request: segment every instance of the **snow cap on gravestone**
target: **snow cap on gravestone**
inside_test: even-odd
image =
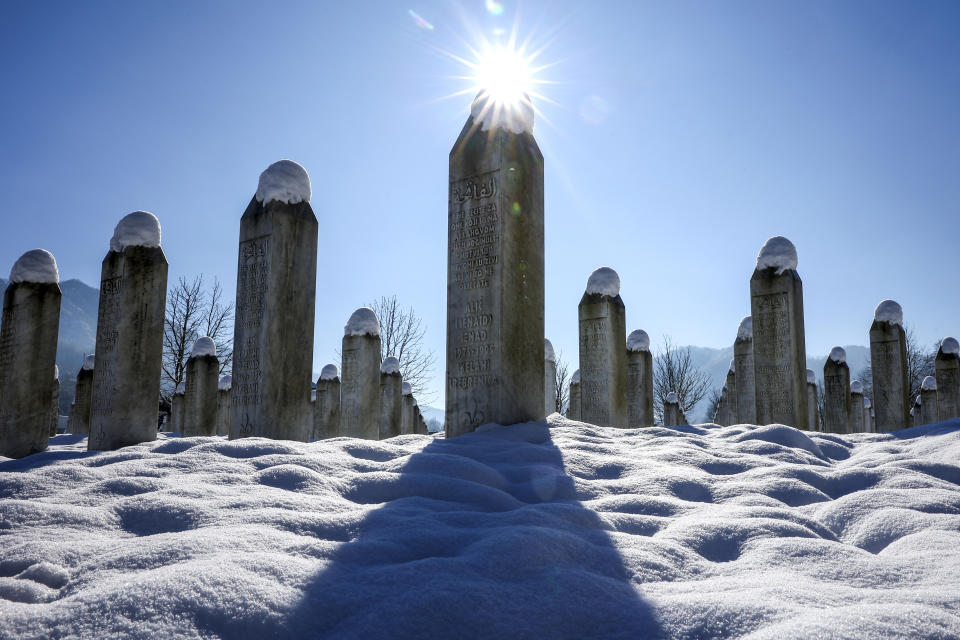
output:
[[[545,361],[555,362],[555,353],[552,344],[549,339],[544,338],[544,343]]]
[[[232,375],[225,375],[219,378],[218,385],[218,389],[222,391],[232,390]]]
[[[776,268],[776,275],[780,275],[789,270],[796,270],[798,265],[798,258],[796,249],[792,242],[782,236],[775,236],[768,239],[761,249],[758,255],[756,269],[759,271],[770,268]]]
[[[332,364],[326,364],[321,371],[320,378],[322,380],[333,380],[337,378],[338,374],[338,369],[336,365]]]
[[[132,246],[139,246],[155,248],[161,246],[161,227],[158,219],[154,214],[144,211],[135,211],[122,218],[116,226],[110,242],[110,251],[121,252],[126,248]]]
[[[862,382],[858,380],[853,380],[850,385],[850,392],[853,394],[857,394],[862,395],[864,391]]]
[[[752,316],[748,315],[742,319],[738,327],[737,336],[737,340],[753,340]]]
[[[731,358],[729,365],[728,371],[731,373],[735,373],[736,372],[735,365],[735,359]]]
[[[500,102],[487,90],[483,89],[475,97],[471,105],[470,114],[475,123],[479,123],[482,131],[488,131],[492,129],[501,128],[515,134],[533,133],[535,121],[534,110],[530,97],[526,93],[513,104],[504,104]]]
[[[176,387],[175,391],[175,395],[183,395],[185,392],[185,382],[181,381]]]
[[[829,356],[829,359],[834,362],[839,363],[846,363],[846,354],[845,349],[839,346],[836,346],[831,349]]]
[[[216,344],[212,338],[208,336],[204,336],[197,339],[193,345],[191,357],[208,356],[216,356],[217,354]]]
[[[678,395],[674,392],[670,391],[666,397],[666,402],[672,404],[678,404],[679,400],[678,399]]]
[[[380,328],[378,319],[373,309],[369,307],[361,307],[354,311],[344,329],[346,336],[360,336],[364,335],[379,336],[380,332]]]
[[[921,389],[925,391],[933,391],[937,390],[937,383],[935,377],[931,376],[926,376],[923,380],[921,385]]]
[[[95,364],[95,354],[90,354],[85,357],[82,366],[82,370],[94,370]]]
[[[393,356],[387,356],[383,361],[380,368],[380,373],[388,375],[396,375],[400,374],[400,364],[398,359]]]
[[[59,380],[59,369],[58,365],[54,364],[54,380]]]
[[[59,275],[56,261],[52,253],[43,249],[33,249],[23,254],[14,264],[11,270],[9,279],[11,283],[34,283],[43,284],[50,283],[55,284],[59,282]]]
[[[649,351],[650,342],[649,335],[643,329],[637,329],[630,333],[627,339],[627,350],[631,352],[642,352]]]
[[[811,369],[806,369],[806,379],[808,384],[816,384],[816,376],[815,372]]]
[[[309,202],[312,195],[311,185],[308,173],[301,165],[291,160],[285,159],[272,164],[260,174],[256,197],[257,201],[265,205],[273,201],[277,201],[292,205],[302,202]]]
[[[864,409],[868,409],[872,408],[872,402],[870,398],[865,396],[864,401]]]
[[[903,326],[903,311],[900,304],[890,299],[883,301],[876,307],[874,317],[875,321],[880,322],[885,322],[892,325]]]
[[[599,294],[614,297],[618,296],[621,284],[619,276],[615,270],[606,266],[601,266],[593,271],[588,280],[586,290],[586,294]]]
[[[402,382],[402,395],[408,396],[412,395],[413,390],[412,389],[412,385],[408,382]]]
[[[578,369],[576,370],[575,370],[571,377],[570,383],[573,384],[579,384],[581,379],[580,370]]]
[[[944,354],[951,355],[960,355],[960,343],[956,338],[950,337],[945,337],[941,342],[940,349]]]

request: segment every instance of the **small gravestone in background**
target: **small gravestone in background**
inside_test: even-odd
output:
[[[186,366],[186,381],[184,399],[184,407],[185,421],[182,428],[182,436],[187,437],[216,435],[219,361],[216,355],[216,346],[212,338],[205,336],[196,340]]]
[[[940,421],[939,411],[938,388],[936,379],[932,376],[927,376],[922,380],[921,391],[921,408],[920,421],[916,424],[921,425],[932,424]]]
[[[802,282],[796,270],[798,262],[796,248],[787,238],[776,236],[767,240],[758,255],[756,268],[750,282],[757,423],[761,425],[776,423],[801,428],[807,426],[806,360]]]
[[[528,98],[514,107],[498,108],[495,99],[483,90],[474,100],[469,118],[449,155],[446,389],[446,438],[466,433],[487,422],[506,425],[542,419],[544,409],[544,226],[543,158],[533,134],[534,110]]]
[[[679,403],[679,398],[675,392],[669,392],[666,397],[664,404],[664,426],[676,426],[685,425],[687,422]]]
[[[544,339],[544,350],[545,354],[544,365],[544,401],[545,417],[557,411],[556,404],[556,396],[557,384],[556,375],[557,369],[555,353],[552,344],[548,339]]]
[[[580,421],[581,417],[580,404],[581,393],[580,392],[580,372],[578,368],[571,376],[569,388],[569,402],[566,417],[571,420]]]
[[[61,305],[61,295],[57,265],[53,255],[41,248],[24,253],[15,263],[10,273],[10,282],[4,294],[2,316],[0,320],[0,456],[19,458],[47,449],[49,440],[49,417],[53,380],[51,374],[55,369]]]
[[[864,431],[868,433],[873,433],[874,429],[872,411],[872,400],[868,397],[864,397]]]
[[[864,405],[863,384],[858,380],[854,380],[850,385],[850,403],[849,420],[847,430],[848,433],[861,433],[865,431],[863,420]]]
[[[954,337],[946,337],[941,342],[935,361],[935,371],[938,395],[938,411],[940,420],[949,420],[960,416],[960,343]]]
[[[756,424],[756,387],[755,376],[752,316],[746,316],[741,320],[734,345],[734,359],[735,369],[738,373],[736,391],[737,413],[739,422],[746,424]]]
[[[921,425],[922,415],[922,395],[917,395],[914,401],[914,403],[909,413],[910,418],[909,423],[910,427]]]
[[[68,424],[68,433],[82,435],[89,434],[93,380],[95,365],[95,354],[86,355],[76,378],[74,400],[72,404]]]
[[[59,393],[60,389],[59,376],[59,368],[55,364],[54,369],[54,376],[52,388],[49,422],[49,436],[53,438],[57,433],[59,414]]]
[[[806,372],[807,380],[808,404],[808,430],[813,431],[820,431],[820,417],[818,392],[816,384],[816,379],[815,372],[808,368]]]
[[[716,409],[713,419],[714,423],[723,426],[730,426],[728,405],[729,399],[729,393],[727,388],[725,385],[721,390]]]
[[[316,384],[316,396],[313,435],[313,439],[325,439],[340,436],[340,427],[341,385],[336,365],[328,364],[323,367]]]
[[[846,362],[846,353],[844,349],[838,346],[832,349],[824,367],[824,431],[834,433],[847,433],[850,420],[851,405],[850,390],[850,375],[849,368]]]
[[[318,222],[310,205],[311,189],[309,177],[302,166],[288,159],[271,164],[260,176],[257,191],[243,215],[240,224],[234,334],[231,439],[253,436],[302,441],[309,441],[312,422],[309,385],[302,384],[312,373],[318,231]]]
[[[401,387],[402,393],[401,435],[406,435],[415,433],[415,419],[416,415],[415,406],[415,401],[412,394],[412,387],[409,382],[403,382]]]
[[[177,386],[174,392],[171,403],[171,408],[170,431],[176,433],[182,433],[184,428],[185,412],[184,398],[185,390],[185,383],[181,382]]]
[[[744,422],[739,418],[737,389],[738,383],[738,376],[736,370],[735,358],[730,361],[725,383],[725,387],[727,390],[727,405],[726,409],[728,424],[732,425]]]
[[[625,343],[626,339],[625,322],[625,306],[619,294],[620,280],[617,272],[608,267],[600,267],[591,274],[578,308],[579,328],[580,409],[582,421],[600,426],[627,427],[627,380]]]
[[[232,412],[231,400],[232,378],[230,375],[224,375],[218,380],[217,393],[217,422],[216,435],[229,435]]]
[[[627,383],[627,426],[633,428],[654,426],[653,370],[653,359],[649,348],[650,342],[648,334],[643,329],[638,329],[631,332],[627,339],[626,348]]]
[[[398,359],[393,356],[388,356],[383,361],[380,367],[379,422],[379,440],[387,439],[401,434],[402,426],[402,376]]]
[[[342,345],[341,408],[340,436],[375,440],[379,439],[379,411],[381,348],[379,320],[372,308],[362,306],[353,313],[345,327]]]
[[[102,262],[96,341],[97,364],[94,372],[88,450],[112,450],[156,439],[161,371],[168,264],[161,246],[161,227],[155,215],[137,210],[120,220],[110,241],[110,248]]]
[[[875,317],[870,330],[873,403],[876,416],[875,425],[877,432],[888,432],[903,428],[909,423],[909,393],[906,338],[903,326],[903,308],[893,300],[885,300],[879,304],[875,311]]]

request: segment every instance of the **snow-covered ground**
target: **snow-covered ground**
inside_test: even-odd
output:
[[[507,638],[714,638],[943,638],[960,636],[960,420],[888,434],[824,435],[779,426],[687,427],[617,430],[572,423],[555,415],[547,422],[489,429],[450,440],[410,435],[376,443],[342,438],[305,444],[257,439],[169,438],[108,453],[88,453],[83,438],[55,437],[50,450],[19,461],[0,461],[0,637],[7,638]]]

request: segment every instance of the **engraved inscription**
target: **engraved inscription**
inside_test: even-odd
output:
[[[609,323],[607,317],[600,317],[582,320],[580,327],[580,371],[581,375],[580,394],[581,417],[585,420],[591,420],[601,424],[609,424],[611,412],[608,369],[609,355],[607,351],[607,336]]]
[[[791,358],[793,346],[791,335],[787,294],[779,293],[754,297],[757,309],[753,317],[755,376],[762,388],[757,390],[758,395],[766,410],[766,418],[776,421],[788,421],[794,412],[791,390],[791,377],[793,373]]]

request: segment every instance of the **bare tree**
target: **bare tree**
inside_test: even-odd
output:
[[[676,392],[682,411],[686,414],[709,393],[712,383],[709,374],[693,365],[690,347],[680,348],[675,346],[669,336],[664,336],[662,344],[654,361],[654,412],[657,419],[662,421],[664,403],[669,392]]]
[[[217,279],[208,290],[204,287],[203,275],[199,275],[189,282],[182,276],[168,294],[164,326],[161,390],[168,397],[185,378],[186,363],[191,353],[193,343],[199,337],[208,336],[216,342],[221,374],[230,371],[232,365],[233,313],[233,304],[224,304],[222,300],[222,287]]]
[[[926,349],[917,341],[914,331],[909,325],[904,325],[906,342],[907,362],[908,392],[907,400],[908,406],[912,406],[914,399],[920,394],[922,382],[924,377],[935,374],[935,359],[940,343],[936,343],[932,348]],[[858,371],[855,379],[860,380],[864,386],[864,396],[874,400],[872,372],[872,364],[868,361],[867,365]]]
[[[403,380],[411,385],[414,394],[420,402],[429,402],[432,398],[428,396],[428,385],[436,358],[432,351],[426,348],[423,342],[426,330],[421,319],[411,307],[405,310],[398,303],[396,295],[388,297],[383,296],[369,305],[376,313],[380,323],[381,357],[393,356],[399,359]]]
[[[562,415],[565,413],[569,399],[569,387],[568,383],[569,373],[569,365],[563,358],[563,352],[561,351],[556,354],[556,411]]]

